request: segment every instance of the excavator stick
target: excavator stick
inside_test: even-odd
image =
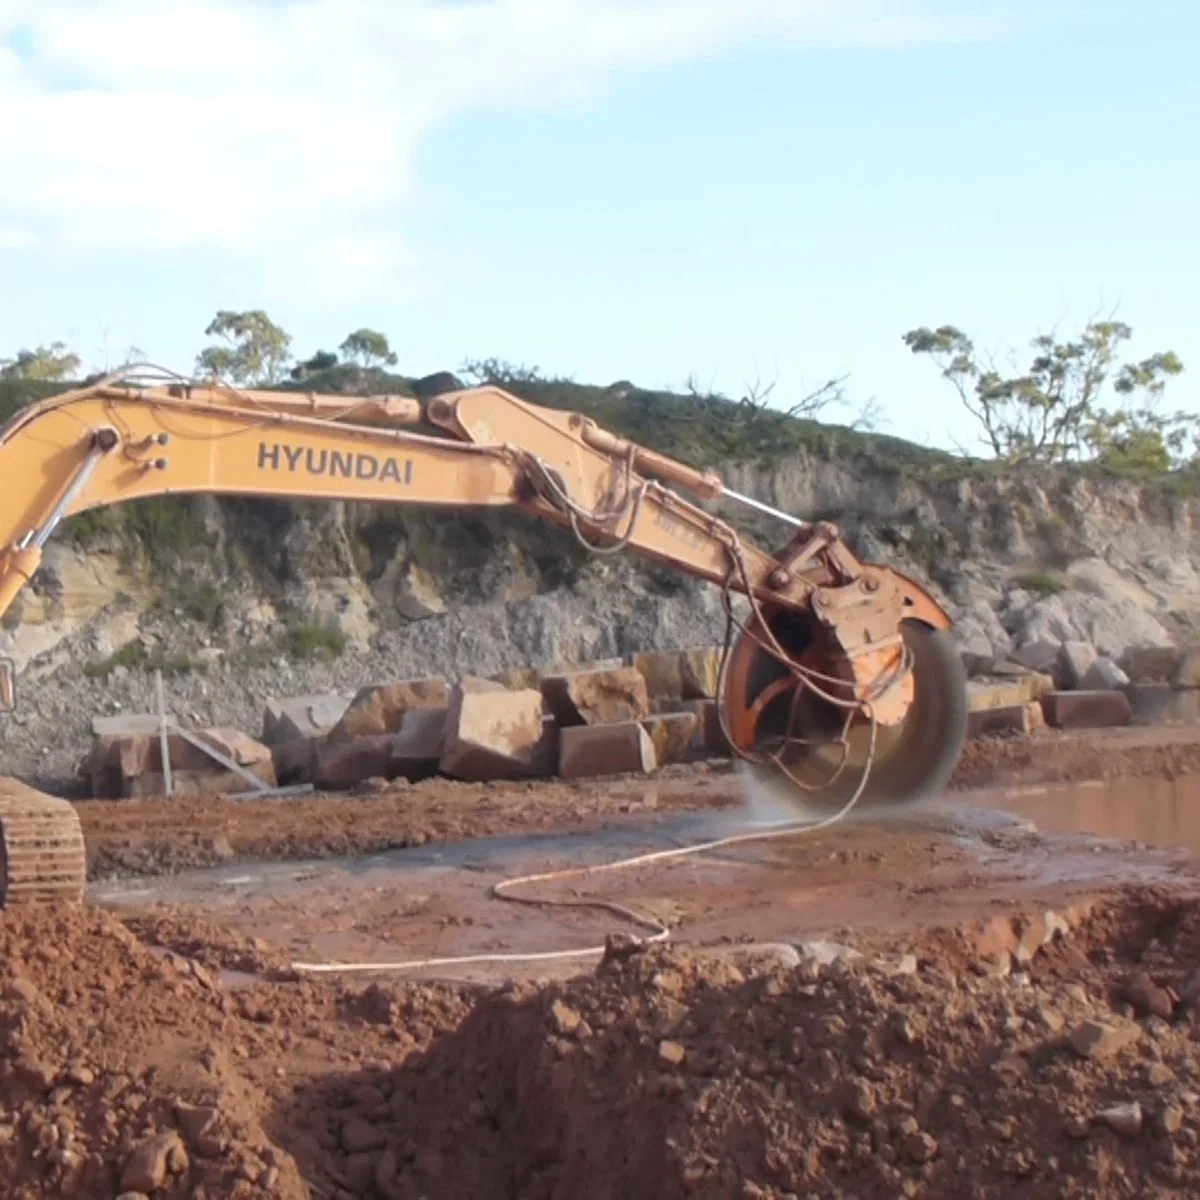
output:
[[[724,487],[721,478],[622,439],[580,414],[539,407],[492,386],[451,391],[421,401],[408,396],[348,397],[234,389],[159,372],[154,380],[128,371],[23,409],[0,429],[0,617],[38,570],[43,548],[62,520],[89,509],[149,496],[198,493],[279,499],[363,501],[448,508],[508,506],[571,531],[594,554],[629,552],[720,587],[729,619],[718,703],[725,734],[736,756],[782,773],[810,804],[877,807],[919,801],[945,785],[966,736],[966,684],[944,610],[918,583],[885,566],[859,562],[832,524],[804,522]],[[73,896],[82,890],[83,843],[68,807],[12,783],[0,787],[0,898],[10,903],[24,896]],[[705,506],[722,499],[751,506],[792,524],[793,536],[776,554],[765,553]],[[0,704],[11,698],[11,677],[0,670]]]

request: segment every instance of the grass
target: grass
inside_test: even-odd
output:
[[[348,637],[339,630],[302,623],[290,625],[283,635],[283,648],[291,657],[305,659],[340,657],[348,645]]]
[[[108,657],[99,661],[85,664],[82,669],[86,677],[96,679],[106,679],[119,668],[149,672],[160,669],[165,676],[185,674],[202,669],[202,665],[184,654],[166,654],[158,649],[151,651],[138,639],[124,644]]]
[[[1057,574],[1042,570],[1035,570],[1019,576],[1015,582],[1024,590],[1040,597],[1045,597],[1057,594],[1067,590],[1068,586],[1067,581]]]

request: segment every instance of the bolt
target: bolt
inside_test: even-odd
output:
[[[880,583],[877,577],[867,575],[862,579],[861,584],[862,590],[868,593],[873,593],[879,591]]]

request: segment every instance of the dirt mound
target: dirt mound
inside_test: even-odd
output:
[[[0,1177],[7,1182],[6,1197],[101,1196],[131,1191],[167,1196],[306,1196],[292,1163],[272,1148],[254,1120],[262,1101],[229,1071],[227,1060],[239,1040],[229,1037],[232,999],[202,967],[151,952],[117,921],[93,911],[31,910],[0,913]]]
[[[515,988],[479,1003],[460,1026],[398,1068],[325,1079],[286,1108],[283,1124],[311,1135],[305,1172],[353,1195],[496,1198],[858,1196],[1142,1196],[1173,1186],[1197,1195],[1200,1057],[1193,1042],[1192,975],[1200,965],[1200,908],[1151,895],[1089,917],[1065,942],[1053,941],[1021,970],[1001,975],[979,944],[980,927],[945,936],[909,975],[874,960],[756,970],[681,953],[655,952],[608,964],[589,980],[545,990]],[[381,1019],[404,1021],[378,987],[362,994]]]
[[[1147,889],[1052,920],[1032,909],[923,936],[917,945],[862,941],[860,957],[820,965],[786,947],[756,958],[737,947],[702,955],[681,950],[617,953],[593,974],[564,985],[491,989],[286,978],[243,986],[222,974],[227,967],[275,970],[275,956],[215,925],[187,924],[182,914],[160,914],[137,925],[153,950],[113,917],[92,911],[0,912],[0,1176],[13,1198],[64,1196],[246,1197],[503,1198],[886,1196],[1070,1197],[1200,1193],[1200,900]]]

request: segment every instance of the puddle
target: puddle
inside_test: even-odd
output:
[[[1042,834],[1084,834],[1115,841],[1141,843],[1158,848],[1187,851],[1191,856],[1200,856],[1200,775],[1190,775],[1171,780],[1153,778],[1041,786],[1034,788],[989,790],[964,797],[973,807],[981,805],[1031,820]]]

